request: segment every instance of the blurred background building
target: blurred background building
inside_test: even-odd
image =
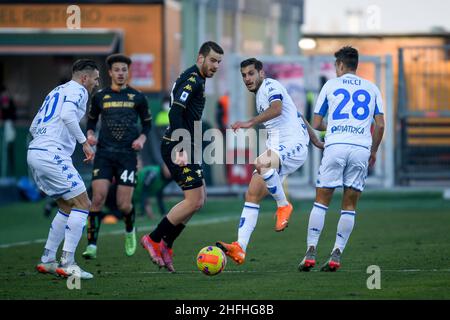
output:
[[[26,149],[29,139],[27,130],[32,118],[50,89],[70,78],[70,66],[75,59],[85,57],[95,58],[101,67],[102,86],[107,85],[108,78],[104,60],[110,53],[123,52],[133,59],[130,84],[147,94],[153,115],[162,110],[162,102],[180,72],[194,63],[200,43],[213,39],[226,50],[221,69],[215,78],[207,82],[207,106],[204,117],[206,127],[219,127],[217,115],[218,101],[229,95],[228,122],[247,118],[254,114],[253,98],[242,86],[238,66],[240,59],[252,56],[260,57],[266,63],[268,75],[282,79],[298,103],[297,107],[309,117],[318,92],[325,81],[334,76],[333,53],[343,45],[351,45],[357,48],[362,56],[359,74],[375,82],[383,89],[389,126],[384,142],[382,158],[374,173],[374,185],[383,186],[425,184],[448,184],[450,180],[450,108],[449,82],[450,68],[449,2],[434,0],[423,1],[353,0],[332,1],[318,0],[146,0],[117,1],[111,0],[77,1],[81,20],[76,20],[77,8],[67,1],[36,0],[32,1],[0,1],[0,79],[15,107],[13,148],[7,138],[6,121],[2,118],[0,134],[1,148],[0,165],[2,178],[27,176]],[[245,184],[248,179],[248,167],[227,168],[219,165],[211,168],[211,183],[215,185]],[[313,185],[320,154],[315,151],[309,163],[293,180],[301,184]],[[91,169],[81,163],[81,154],[75,153],[75,161],[88,178]],[[160,157],[150,155],[143,159],[149,163]],[[241,152],[252,152],[251,147],[243,146]],[[158,149],[149,147],[145,146],[148,154]],[[158,139],[148,139],[156,144]]]

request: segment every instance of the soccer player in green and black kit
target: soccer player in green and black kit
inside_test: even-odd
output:
[[[87,137],[89,144],[98,146],[94,164],[92,178],[92,187],[93,193],[92,204],[88,220],[88,246],[82,257],[89,259],[96,258],[97,248],[97,239],[101,218],[101,212],[108,194],[109,187],[113,179],[118,186],[116,194],[117,207],[123,215],[126,230],[125,243],[125,249],[126,255],[130,256],[134,254],[136,249],[136,231],[134,227],[135,210],[132,204],[133,191],[136,183],[137,161],[137,154],[143,147],[151,127],[151,116],[148,110],[148,105],[145,95],[127,85],[128,75],[131,59],[121,54],[115,54],[109,56],[106,60],[112,82],[111,86],[105,88],[97,93],[92,99],[91,107],[88,114]],[[95,136],[95,130],[101,114],[101,125],[98,142]],[[139,117],[143,129],[139,130],[137,121]]]
[[[193,145],[194,129],[195,121],[201,121],[203,110],[205,106],[205,78],[212,78],[216,72],[222,59],[223,49],[216,43],[209,41],[203,44],[199,51],[196,64],[187,69],[180,75],[172,89],[171,96],[169,118],[170,124],[162,140],[161,150],[163,159],[169,169],[173,179],[182,188],[184,195],[184,200],[174,206],[162,220],[154,231],[148,235],[144,235],[141,239],[141,244],[148,252],[153,263],[161,267],[166,267],[169,272],[174,272],[172,256],[172,247],[174,240],[178,237],[193,214],[203,206],[206,196],[205,186],[201,164],[188,160],[188,151],[179,149],[180,141],[175,138],[174,130],[183,129],[187,130],[191,138],[191,150],[190,154],[192,159],[194,148],[198,147]]]

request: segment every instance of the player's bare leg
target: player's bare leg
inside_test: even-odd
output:
[[[252,234],[256,226],[259,213],[259,204],[263,198],[269,194],[264,180],[259,174],[254,173],[245,196],[245,203],[242,211],[238,231],[238,240],[230,244],[220,241],[216,242],[216,245],[224,251],[232,260],[238,264],[243,264],[245,260],[246,250]]]
[[[96,179],[92,181],[92,203],[91,208],[89,212],[87,228],[88,245],[82,255],[86,259],[95,259],[97,251],[97,241],[100,228],[101,224],[101,219],[102,217],[101,212],[104,206],[109,190],[111,182],[107,179]]]
[[[117,206],[119,210],[123,215],[124,220],[126,229],[125,238],[125,251],[127,256],[131,256],[135,254],[136,248],[136,230],[134,226],[135,218],[135,209],[132,203],[132,199],[134,187],[122,185],[118,185],[116,195]]]
[[[288,202],[284,192],[281,180],[278,174],[278,171],[280,167],[280,160],[277,153],[269,149],[261,155],[255,160],[255,166],[257,171],[265,181],[266,187],[277,203],[276,220],[275,231],[279,232],[284,230],[288,225],[289,220],[293,210],[292,205]]]

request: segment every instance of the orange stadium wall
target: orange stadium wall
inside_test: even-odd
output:
[[[138,4],[119,4],[80,4],[81,14],[81,30],[89,28],[98,28],[120,30],[123,34],[124,41],[123,45],[124,53],[128,55],[139,54],[151,54],[153,58],[153,83],[149,86],[137,88],[145,92],[161,92],[164,87],[164,72],[163,67],[165,62],[163,54],[164,39],[163,20],[164,9],[163,5],[153,4],[144,5]],[[66,11],[69,4],[60,5],[38,4],[14,5],[0,5],[0,28],[26,28],[57,29],[66,28],[68,15]]]

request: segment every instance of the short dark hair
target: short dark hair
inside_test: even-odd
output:
[[[87,70],[88,71],[90,71],[99,70],[95,61],[90,59],[80,59],[76,61],[75,61],[72,67],[72,73],[74,73]]]
[[[203,55],[205,57],[208,55],[211,50],[219,54],[224,54],[224,52],[222,48],[216,43],[212,41],[206,41],[208,42],[204,42],[201,46],[198,53],[199,54]]]
[[[108,65],[108,69],[111,69],[113,64],[118,62],[127,64],[127,66],[130,66],[132,62],[132,61],[128,56],[121,54],[111,54],[113,55],[109,55],[106,59],[106,64]]]
[[[351,70],[355,71],[357,69],[359,56],[358,51],[354,48],[350,46],[346,46],[344,47],[343,47],[334,54],[335,58],[336,58],[336,62],[343,62],[344,65]]]
[[[261,71],[263,68],[263,63],[255,58],[248,58],[250,59],[243,60],[240,65],[240,67],[241,69],[251,65],[255,65],[254,66],[257,71]]]

